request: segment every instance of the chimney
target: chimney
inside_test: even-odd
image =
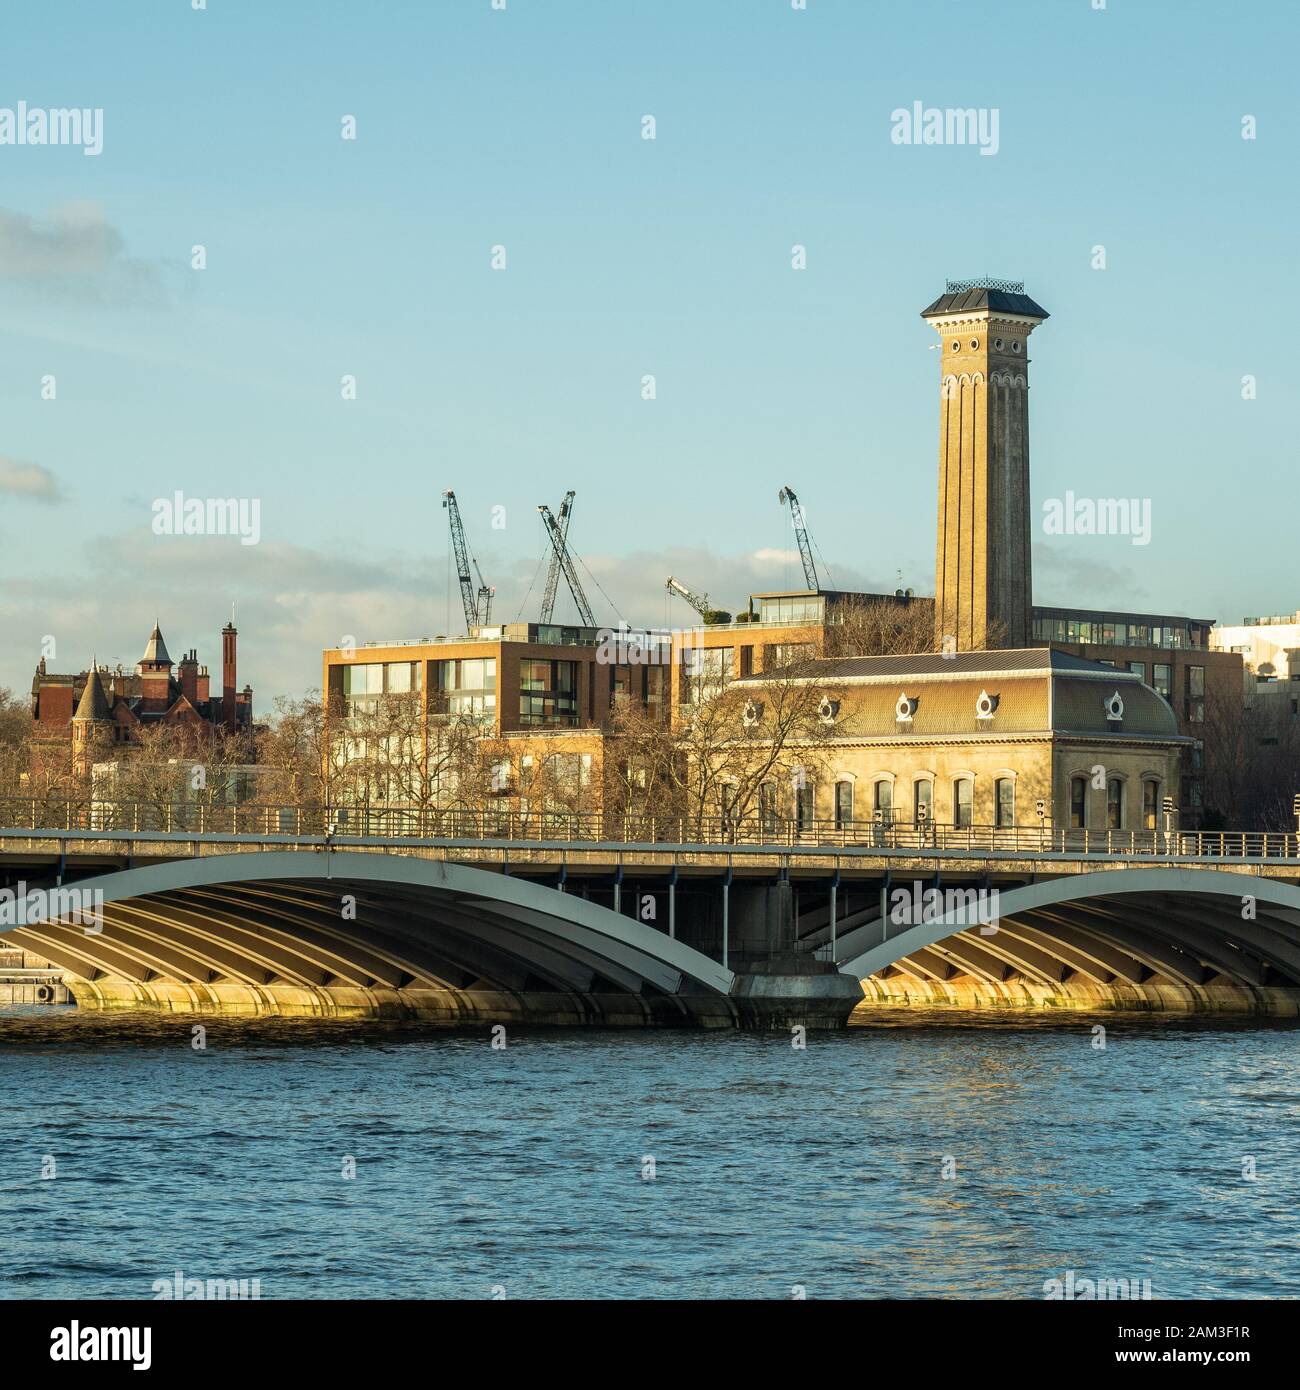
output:
[[[222,680],[223,696],[222,700],[223,720],[226,730],[231,733],[235,733],[237,726],[236,699],[236,647],[237,631],[232,621],[222,631]]]
[[[182,695],[193,705],[197,705],[198,699],[198,666],[196,649],[190,649],[178,665],[178,673]]]

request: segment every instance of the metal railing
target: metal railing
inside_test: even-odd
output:
[[[42,832],[149,833],[284,839],[347,839],[529,841],[720,846],[739,845],[795,849],[842,848],[891,852],[940,851],[961,854],[1273,859],[1300,859],[1300,835],[1280,832],[1057,828],[1047,825],[1009,827],[795,819],[749,816],[740,818],[659,816],[561,810],[505,811],[399,806],[304,807],[291,805],[196,806],[192,804],[98,803],[0,799],[0,835],[29,838]]]

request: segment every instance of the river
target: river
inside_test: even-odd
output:
[[[889,1015],[878,1024],[806,1039],[748,1033],[559,1031],[512,1032],[494,1049],[487,1031],[441,1033],[403,1026],[207,1022],[206,1047],[195,1049],[190,1023],[16,1007],[0,1015],[0,1207],[0,1297],[150,1298],[159,1279],[255,1279],[261,1298],[876,1297],[1040,1298],[1052,1278],[1149,1280],[1152,1298],[1293,1296],[1300,1287],[1300,1031],[1295,1026],[1124,1018]]]

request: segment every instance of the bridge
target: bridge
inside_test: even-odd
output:
[[[416,1016],[444,1022],[838,1027],[857,1006],[944,1005],[1297,1013],[1300,1009],[1300,843],[1294,835],[793,824],[643,822],[464,815],[434,824],[391,813],[302,812],[300,808],[70,808],[0,807],[0,941],[55,969],[81,1008],[294,1016]]]

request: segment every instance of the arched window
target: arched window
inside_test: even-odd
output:
[[[841,779],[834,784],[834,823],[837,830],[845,829],[851,826],[853,821],[853,782]]]
[[[973,823],[973,781],[968,778],[960,778],[953,783],[953,805],[954,825],[960,828],[970,827]]]
[[[1124,816],[1124,787],[1122,779],[1113,776],[1107,780],[1107,828],[1113,830],[1122,829]]]
[[[917,826],[927,825],[931,823],[933,818],[933,781],[926,778],[917,780],[914,784],[914,821]]]
[[[1143,802],[1143,826],[1149,830],[1155,830],[1159,828],[1158,821],[1160,802],[1160,782],[1153,778],[1144,779],[1142,784]]]
[[[892,783],[881,778],[874,785],[874,798],[873,809],[876,814],[876,818],[884,824],[890,824],[892,820]]]
[[[1085,776],[1076,776],[1071,779],[1070,788],[1070,827],[1075,828],[1087,828],[1087,802],[1088,780]]]
[[[1010,828],[1015,826],[1015,783],[1013,777],[996,778],[995,787],[995,802],[996,816],[995,823],[998,828]]]

